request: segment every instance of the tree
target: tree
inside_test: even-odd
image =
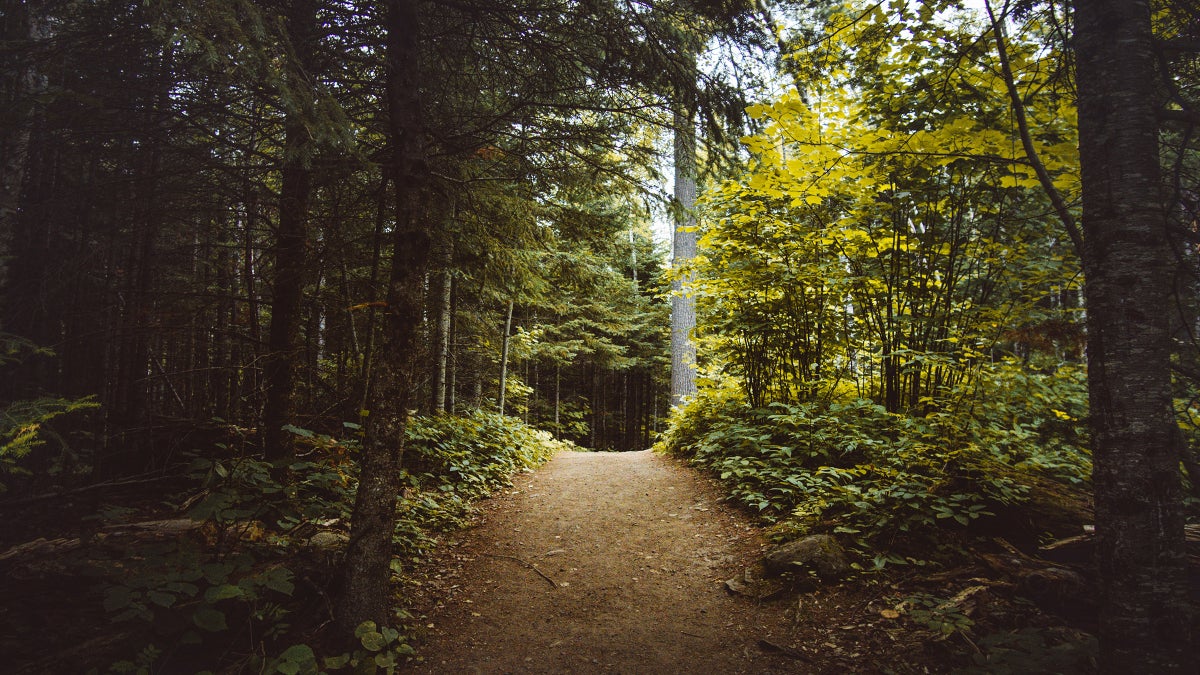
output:
[[[696,117],[693,83],[695,79],[695,55],[690,46],[684,46],[681,51],[685,53],[683,73],[675,89],[673,118],[674,150],[673,254],[672,262],[677,278],[672,282],[671,319],[671,405],[679,405],[684,398],[696,394],[696,348],[693,336],[696,324],[696,308],[691,283],[693,275],[686,270],[697,253],[697,239],[695,208],[697,190]]]
[[[423,17],[417,0],[388,0],[384,16],[386,36],[388,125],[391,167],[394,172],[395,223],[391,239],[392,259],[386,290],[382,344],[369,385],[359,483],[352,515],[351,539],[346,554],[337,611],[337,622],[347,636],[365,620],[388,626],[391,618],[390,567],[406,429],[410,406],[416,400],[417,342],[423,306],[422,285],[429,257],[430,237],[424,222],[429,175],[419,63],[422,46]]]
[[[867,14],[831,14],[820,49],[796,52],[788,62],[804,71],[808,92],[793,90],[749,110],[766,128],[745,140],[754,157],[747,172],[708,194],[700,288],[707,344],[726,373],[737,375],[751,405],[829,400],[850,391],[883,404],[891,412],[923,416],[976,377],[987,362],[1010,354],[1030,357],[1031,344],[1057,358],[1070,357],[1073,308],[1056,301],[1072,284],[1078,268],[1055,222],[1023,156],[1009,116],[1005,85],[972,24],[935,20],[923,4],[898,18],[876,6]],[[1055,55],[1030,38],[1011,46],[1040,125],[1032,142],[1046,160],[1048,178],[1067,189],[1077,184],[1073,125],[1060,114],[1067,104],[1049,79]]]
[[[1083,186],[1082,249],[1088,317],[1088,356],[1098,549],[1102,588],[1100,641],[1102,670],[1113,673],[1194,672],[1196,654],[1192,651],[1184,542],[1179,438],[1172,401],[1169,324],[1164,312],[1172,282],[1171,252],[1163,205],[1158,133],[1156,71],[1149,0],[1092,0],[1074,3],[1076,18],[1075,47],[1079,96],[1080,165]]]
[[[279,214],[275,246],[275,275],[266,367],[266,396],[263,424],[263,446],[269,458],[288,458],[292,449],[283,425],[293,422],[295,407],[295,383],[302,357],[299,343],[303,293],[308,265],[306,256],[310,201],[312,189],[313,119],[315,80],[319,75],[316,69],[317,31],[317,4],[312,0],[292,0],[288,5],[285,19],[290,59],[280,90],[285,114]]]

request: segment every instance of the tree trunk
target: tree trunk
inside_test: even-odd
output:
[[[690,262],[697,252],[697,237],[694,210],[697,190],[696,179],[696,151],[695,106],[691,86],[679,86],[676,96],[674,116],[674,162],[675,166],[674,205],[673,267],[677,270]],[[690,274],[686,277],[676,277],[672,282],[671,325],[671,401],[673,406],[681,403],[683,398],[696,394],[696,351],[692,335],[696,322],[695,300],[688,287],[691,280]],[[695,57],[689,55],[687,75],[695,79]]]
[[[297,62],[289,66],[288,86],[291,91],[291,102],[285,104],[286,112],[278,227],[275,245],[275,273],[267,358],[265,362],[266,396],[263,419],[263,446],[268,459],[286,459],[295,453],[290,437],[282,428],[294,417],[296,377],[301,365],[299,337],[306,264],[306,247],[311,179],[310,161],[312,150],[312,139],[306,123],[309,116],[306,103],[312,100],[311,78],[316,46],[316,6],[312,0],[292,0],[288,9],[287,31]]]
[[[384,243],[384,227],[387,216],[387,195],[390,179],[386,166],[378,189],[372,242],[372,254],[368,287],[369,296],[365,332],[365,343],[360,374],[361,400],[357,410],[367,410],[370,406],[369,400],[377,338],[378,300],[384,296],[379,290],[379,274],[381,266]]]
[[[505,402],[508,360],[514,303],[511,299],[508,304],[507,313],[507,317],[502,342],[502,351],[500,367],[500,374],[498,408],[500,415],[504,415],[505,411]]]
[[[448,344],[449,348],[448,361],[448,376],[446,410],[451,414],[457,414],[457,385],[459,350],[458,341],[458,325],[457,321],[459,292],[452,282],[451,287],[451,299],[449,333]]]
[[[1075,2],[1084,243],[1081,254],[1086,279],[1089,385],[1094,461],[1097,549],[1101,579],[1100,657],[1101,671],[1115,673],[1195,672],[1190,644],[1179,449],[1171,393],[1169,328],[1167,318],[1172,269],[1160,180],[1154,61],[1148,0],[1090,0]]]
[[[423,223],[425,194],[429,171],[424,158],[424,132],[420,94],[421,84],[419,68],[420,17],[416,0],[387,0],[385,21],[388,76],[388,129],[395,172],[396,220],[392,238],[393,252],[387,292],[382,341],[372,373],[361,458],[360,480],[352,515],[350,539],[342,571],[342,583],[336,609],[336,623],[346,635],[367,619],[384,626],[392,621],[390,567],[408,410],[414,401],[419,332],[423,303],[422,282],[428,265],[430,237]]]
[[[15,230],[27,162],[35,110],[35,98],[47,87],[44,79],[27,57],[35,52],[34,45],[48,38],[49,31],[42,13],[44,3],[4,0],[0,14],[0,38],[11,45],[27,44],[25,49],[17,49],[9,53],[0,75],[0,109],[5,111],[0,118],[0,265],[4,264],[10,252],[8,239]],[[0,267],[0,278],[4,277],[4,269]]]
[[[453,252],[453,242],[448,232],[442,232],[435,255],[437,268],[434,272],[437,282],[432,297],[437,304],[436,309],[437,317],[434,342],[436,351],[434,362],[432,411],[446,413],[451,332],[453,278],[452,274]]]
[[[255,234],[257,230],[259,205],[257,195],[252,193],[245,206],[246,210],[242,257],[243,284],[247,299],[245,328],[250,342],[240,339],[232,341],[236,353],[231,352],[230,365],[242,373],[240,379],[234,374],[234,387],[231,391],[230,408],[236,415],[233,419],[241,419],[254,416],[246,410],[257,411],[256,402],[259,390],[259,368],[255,366],[257,346],[262,344],[259,297],[256,264],[254,254],[256,246]],[[232,327],[235,313],[234,305],[230,304],[229,315]],[[242,357],[243,350],[249,353]]]

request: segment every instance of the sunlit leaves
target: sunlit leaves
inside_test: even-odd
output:
[[[740,376],[753,403],[828,395],[851,381],[857,394],[886,401],[888,408],[921,406],[926,395],[968,379],[979,361],[1001,345],[1007,328],[1044,320],[1046,297],[1078,283],[1074,259],[1062,244],[1041,185],[1025,156],[983,26],[941,4],[892,2],[833,16],[819,45],[789,57],[792,65],[810,76],[805,93],[795,88],[747,110],[763,126],[760,134],[743,139],[754,160],[745,174],[710,191],[706,204],[712,216],[704,231],[705,258],[698,262],[703,305],[710,311],[710,346],[730,359],[726,371]],[[1011,39],[1012,63],[1034,127],[1035,145],[1055,184],[1071,201],[1077,193],[1074,116],[1070,97],[1056,93],[1057,54],[1043,47],[1035,25]]]

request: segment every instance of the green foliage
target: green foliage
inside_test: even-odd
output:
[[[137,623],[153,640],[138,659],[115,664],[132,672],[154,667],[163,655],[155,644],[179,644],[200,650],[205,645],[227,644],[232,635],[247,631],[260,639],[256,653],[242,656],[256,671],[289,674],[354,668],[356,672],[393,672],[412,650],[398,628],[363,625],[356,634],[361,650],[322,659],[290,623],[307,600],[298,592],[300,547],[316,528],[339,527],[348,522],[357,481],[355,424],[345,425],[352,437],[340,439],[291,426],[304,459],[282,465],[251,457],[229,458],[195,457],[190,471],[201,492],[188,501],[186,515],[201,526],[184,526],[185,534],[171,541],[135,544],[102,572],[110,580],[104,590],[104,608],[113,621]],[[416,417],[409,422],[407,439],[408,487],[398,498],[395,571],[422,554],[434,542],[429,532],[459,526],[469,513],[471,502],[508,483],[513,473],[537,466],[568,445],[513,418],[478,411],[469,416]],[[130,515],[127,510],[111,509],[105,512],[116,519]]]
[[[514,472],[535,468],[547,460],[557,451],[570,448],[570,444],[555,440],[549,433],[531,428],[516,419],[485,411],[475,411],[466,416],[442,415],[416,418],[409,426],[407,436],[407,452],[411,454],[422,485],[437,490],[451,489],[467,500],[484,496],[497,487],[508,484],[509,478]]]
[[[39,346],[32,341],[24,337],[0,331],[0,366],[16,363],[20,363],[32,356],[53,356],[54,352],[47,348]]]
[[[449,529],[460,525],[469,514],[470,503],[509,483],[513,473],[535,468],[550,458],[557,451],[574,447],[571,443],[556,440],[547,432],[531,428],[515,418],[479,410],[465,416],[438,415],[413,418],[407,429],[407,449],[411,483],[418,488],[401,496],[401,517],[397,529],[407,534],[400,540],[415,554],[423,550],[428,542],[422,532],[431,529]]]
[[[736,376],[753,406],[838,398],[845,386],[895,412],[925,413],[923,400],[969,381],[980,362],[1007,354],[1049,353],[1060,359],[1078,358],[1080,331],[1075,303],[1079,289],[1078,264],[1027,161],[1009,114],[1010,101],[977,25],[960,16],[928,10],[929,3],[895,3],[887,12],[879,6],[839,10],[826,17],[825,36],[787,57],[806,85],[748,109],[764,128],[743,140],[754,159],[744,173],[707,193],[701,255],[696,264],[705,347],[720,359],[722,374]],[[1079,189],[1071,97],[1058,92],[1054,78],[1058,56],[1033,35],[1014,36],[1009,47],[1036,129],[1034,143],[1056,186],[1071,200]]]
[[[54,439],[65,453],[68,449],[66,440],[47,426],[50,421],[62,416],[100,407],[92,396],[79,399],[43,398],[12,402],[0,415],[0,476],[30,472],[21,466],[21,460],[25,458],[35,449],[45,445],[48,439]],[[6,490],[4,483],[0,483],[0,494]]]
[[[919,593],[903,598],[895,609],[913,622],[929,629],[943,638],[947,638],[957,633],[967,633],[975,624],[952,600],[925,593]]]
[[[388,627],[378,627],[374,622],[366,621],[355,630],[355,635],[362,647],[347,655],[325,660],[326,666],[334,670],[343,667],[353,667],[360,671],[364,668],[370,672],[382,671],[389,674],[394,673],[404,657],[411,655],[415,652],[404,640],[402,635],[397,631]]]
[[[54,440],[60,452],[59,457],[50,467],[50,471],[61,471],[78,458],[63,435],[57,434],[49,423],[57,418],[82,411],[98,408],[99,404],[93,396],[71,399],[49,396],[11,401],[0,413],[0,477],[31,473],[21,462],[36,449],[46,445],[48,440]],[[54,352],[20,336],[0,331],[0,366],[22,363],[29,358],[54,356]],[[7,490],[6,484],[0,481],[0,495]]]
[[[1046,481],[1082,491],[1090,471],[1090,459],[1084,447],[1085,392],[1080,368],[1068,365],[1042,371],[1007,360],[982,369],[977,381],[983,385],[953,392],[945,400],[929,403],[936,409],[923,417],[889,413],[880,405],[862,399],[752,407],[728,390],[705,391],[675,416],[660,446],[712,471],[726,483],[734,497],[787,535],[826,531],[849,536],[863,551],[877,551],[874,567],[906,559],[886,553],[894,549],[922,557],[934,550],[946,528],[969,530],[994,515],[999,507],[1021,506],[1030,498],[1030,489]]]

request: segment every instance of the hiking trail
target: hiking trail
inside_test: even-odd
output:
[[[722,581],[739,574],[762,553],[765,542],[746,517],[723,502],[719,488],[676,460],[645,451],[624,453],[562,452],[536,472],[517,476],[513,487],[482,504],[479,524],[449,538],[427,583],[437,589],[437,601],[424,615],[425,636],[417,645],[424,660],[414,671],[432,673],[757,673],[812,672],[812,665],[780,650],[790,632],[785,607],[728,593]]]

